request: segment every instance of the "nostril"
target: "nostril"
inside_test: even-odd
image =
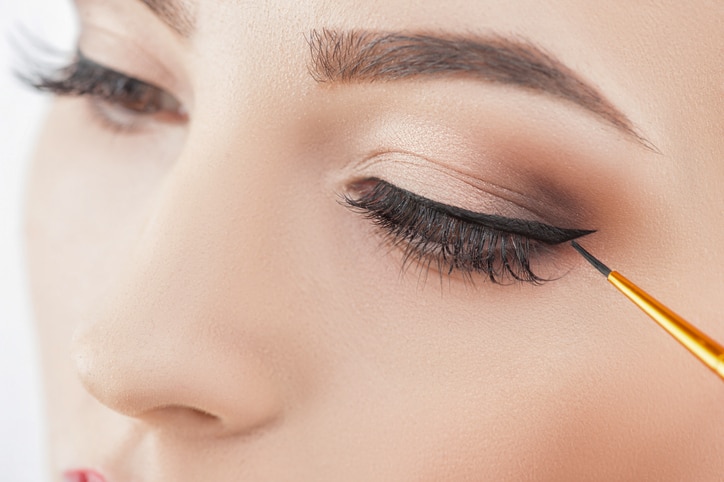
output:
[[[172,431],[180,433],[185,432],[189,433],[196,437],[212,436],[225,432],[225,425],[223,420],[217,416],[196,408],[177,405],[170,405],[153,409],[144,413],[140,418],[150,426],[159,427],[164,427],[164,431]]]
[[[203,410],[197,409],[192,407],[188,407],[177,405],[170,405],[168,406],[159,407],[148,411],[143,415],[149,423],[155,419],[163,417],[188,418],[192,419],[196,422],[203,423],[216,423],[220,422],[220,418]]]

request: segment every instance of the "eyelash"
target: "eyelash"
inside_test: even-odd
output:
[[[153,118],[167,122],[182,122],[186,120],[186,114],[182,105],[170,94],[158,87],[101,65],[78,53],[77,57],[69,66],[53,71],[21,76],[26,83],[37,90],[63,96],[89,97],[92,102],[93,111],[99,121],[105,126],[113,130],[130,132],[138,130],[141,126],[142,121]],[[118,117],[126,117],[122,122]],[[115,113],[108,110],[114,109]]]
[[[386,239],[392,246],[403,248],[403,269],[408,266],[410,261],[416,261],[424,268],[435,266],[440,273],[450,275],[456,270],[472,281],[472,274],[482,274],[493,283],[503,284],[510,280],[539,285],[549,280],[535,274],[531,267],[531,258],[547,246],[532,238],[457,219],[436,208],[433,202],[379,179],[371,179],[364,183],[367,187],[359,198],[344,195],[344,204],[363,215],[381,229]]]

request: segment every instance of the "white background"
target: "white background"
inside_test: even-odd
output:
[[[21,232],[24,178],[28,167],[28,159],[48,100],[26,89],[13,77],[13,70],[21,66],[20,57],[13,45],[13,40],[22,37],[17,33],[24,29],[54,46],[67,50],[72,49],[75,27],[69,0],[0,0],[0,482],[34,482],[45,481],[45,456],[43,420],[43,405],[34,329],[31,318],[24,271]]]

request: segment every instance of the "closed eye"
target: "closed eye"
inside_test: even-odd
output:
[[[141,119],[155,118],[169,122],[180,122],[186,120],[185,110],[178,100],[161,88],[99,64],[91,60],[79,52],[71,64],[54,72],[33,74],[24,77],[27,83],[38,90],[61,96],[86,96],[90,98],[95,112],[104,125],[115,130],[133,130]]]
[[[387,240],[393,245],[402,248],[404,255],[403,267],[412,259],[428,267],[435,266],[440,272],[450,274],[457,269],[468,277],[474,273],[481,273],[494,283],[501,283],[509,279],[536,284],[540,284],[548,280],[534,273],[530,260],[542,247],[555,245],[581,237],[595,231],[589,230],[560,228],[540,222],[474,212],[434,201],[405,190],[377,178],[372,178],[363,183],[368,187],[356,198],[347,195],[344,199],[345,204],[366,217],[381,229]]]

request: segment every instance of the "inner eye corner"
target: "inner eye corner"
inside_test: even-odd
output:
[[[361,177],[354,179],[346,184],[344,187],[344,192],[353,195],[358,198],[363,197],[373,191],[382,182],[379,178],[366,176],[368,177]]]

